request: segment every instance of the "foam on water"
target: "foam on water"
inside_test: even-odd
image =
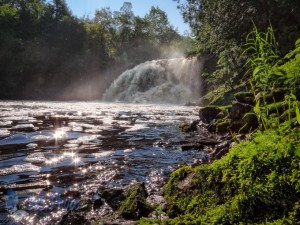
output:
[[[149,61],[138,65],[132,69],[126,71],[118,77],[104,94],[103,99],[107,101],[114,101],[138,103],[169,103],[182,104],[196,100],[200,95],[199,91],[200,89],[200,72],[202,68],[202,62],[200,62],[195,59],[189,59],[182,58],[178,59],[170,59]]]
[[[14,165],[8,168],[5,168],[0,170],[0,174],[1,176],[10,174],[21,173],[27,172],[38,171],[40,170],[40,167],[38,166],[33,165],[30,163],[25,163],[27,164],[18,165]]]

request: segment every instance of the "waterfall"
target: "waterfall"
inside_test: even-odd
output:
[[[179,59],[163,59],[150,61],[142,63],[131,69],[124,72],[112,83],[103,96],[103,100],[108,101],[139,103],[160,103],[183,104],[197,100],[200,96],[200,73],[203,63],[194,59],[177,58]]]

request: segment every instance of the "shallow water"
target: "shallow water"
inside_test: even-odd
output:
[[[49,224],[59,218],[67,210],[60,205],[60,201],[66,203],[66,198],[70,201],[80,200],[84,196],[93,196],[99,188],[108,188],[126,185],[136,181],[145,183],[149,193],[154,193],[158,191],[169,173],[183,163],[190,164],[204,155],[199,151],[181,152],[181,143],[190,138],[189,134],[182,134],[178,128],[179,124],[197,119],[198,115],[196,107],[190,107],[167,105],[141,105],[116,103],[84,102],[34,102],[8,101],[0,103],[0,190],[1,194],[0,211],[0,224]],[[7,213],[8,203],[12,203],[8,190],[13,191],[13,198],[16,202],[10,211],[11,215]]]

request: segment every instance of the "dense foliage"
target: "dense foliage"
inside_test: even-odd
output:
[[[300,142],[299,129],[290,129],[287,124],[281,130],[262,133],[257,133],[250,141],[244,142],[232,148],[226,156],[210,165],[202,165],[194,168],[184,167],[172,174],[166,189],[166,196],[170,204],[168,211],[169,216],[174,219],[165,222],[168,224],[269,224],[295,224],[300,221],[299,212],[299,181],[300,175],[299,170],[300,160],[299,156]]]
[[[197,40],[191,54],[209,55],[210,59],[210,63],[214,64],[212,69],[206,75],[206,80],[209,84],[209,91],[220,87],[224,89],[224,86],[219,85],[225,83],[227,90],[233,88],[242,80],[246,78],[245,73],[246,70],[244,66],[246,61],[247,56],[243,53],[246,36],[252,29],[254,23],[260,31],[265,31],[271,23],[280,46],[279,50],[283,55],[292,49],[296,40],[300,35],[300,5],[298,0],[283,1],[271,0],[240,0],[236,1],[230,0],[191,0],[183,1],[177,0],[180,4],[180,8],[184,18],[191,26]]]
[[[188,38],[181,37],[168,20],[166,13],[157,7],[152,7],[148,14],[143,18],[134,15],[131,3],[125,2],[120,11],[113,12],[108,8],[98,9],[93,18],[76,18],[70,11],[64,0],[0,0],[0,99],[46,99],[83,99],[100,98],[101,94],[113,79],[125,69],[142,61],[158,58],[162,56],[167,57],[167,53],[173,48],[184,49],[189,42]]]

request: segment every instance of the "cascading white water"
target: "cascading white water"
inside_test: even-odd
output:
[[[149,61],[138,65],[132,69],[123,72],[111,85],[106,91],[103,97],[104,101],[112,101],[138,103],[163,103],[182,104],[194,101],[200,97],[200,72],[203,64],[195,59],[178,58],[180,59],[165,59]]]

